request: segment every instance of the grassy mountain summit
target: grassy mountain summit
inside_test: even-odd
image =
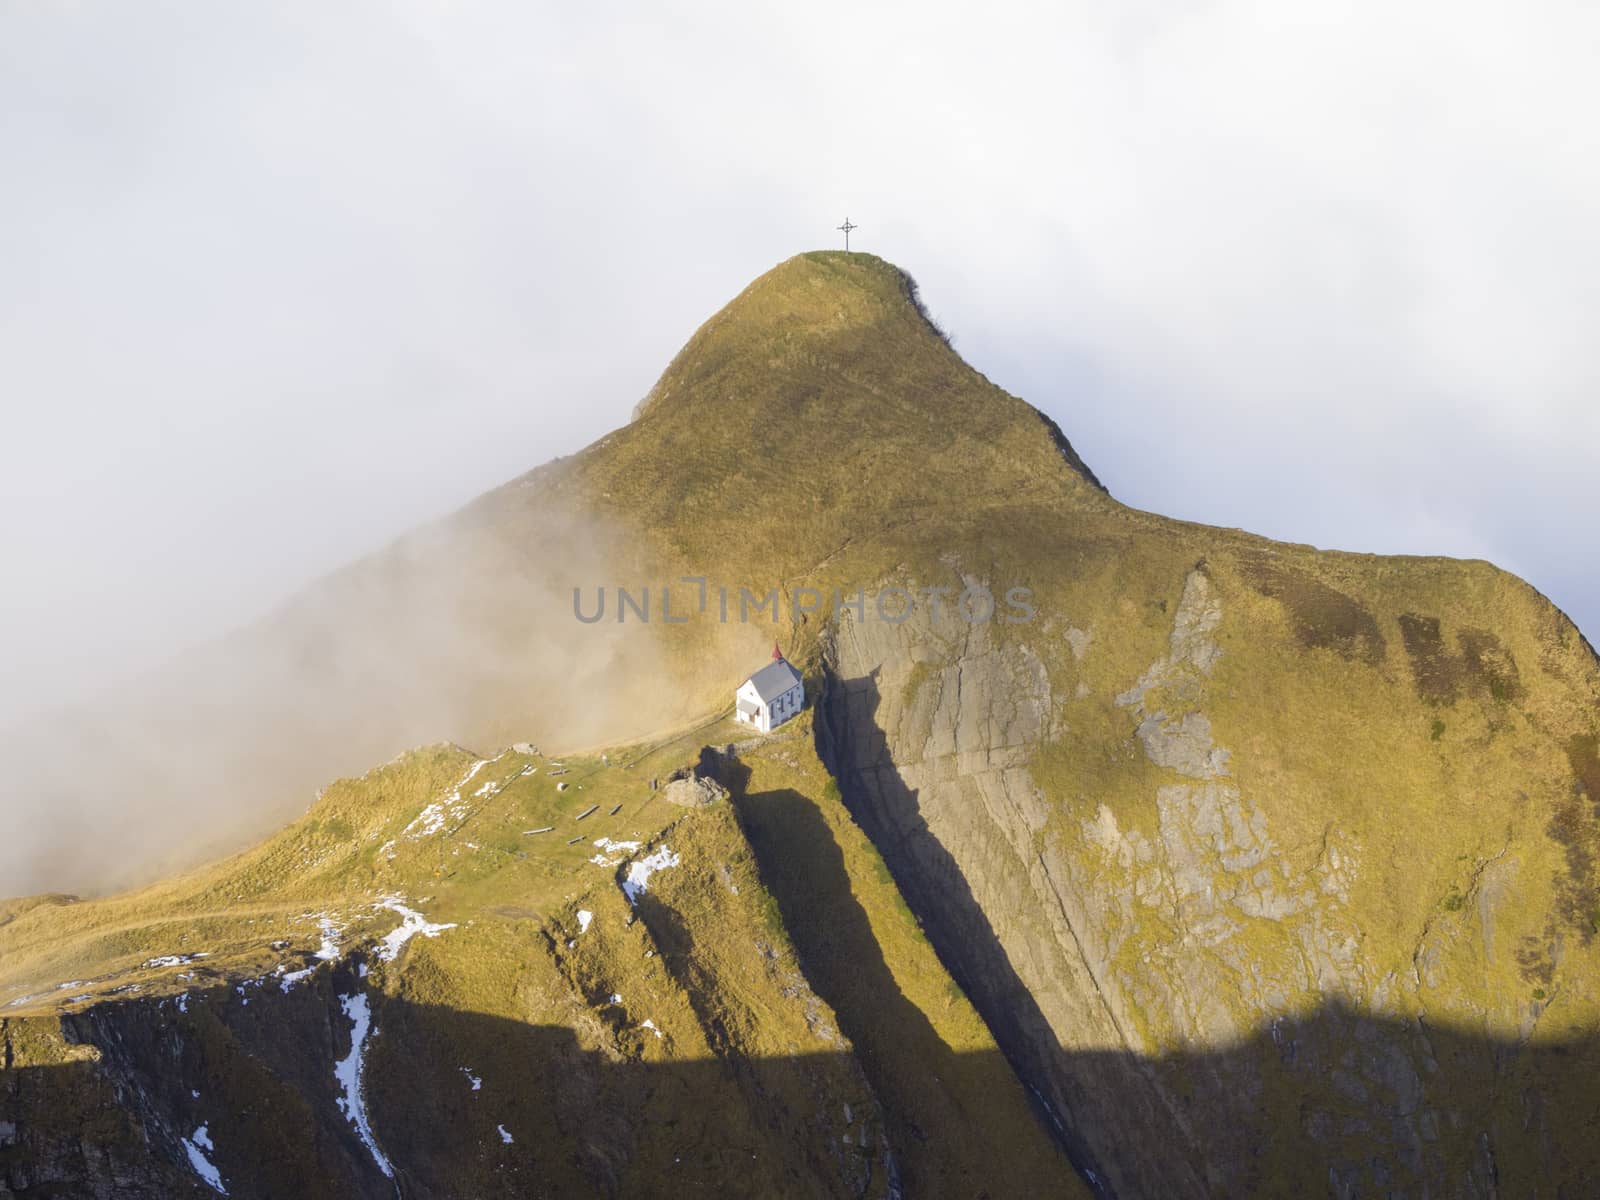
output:
[[[872,522],[1015,502],[1020,490],[1082,505],[1097,498],[1098,483],[1051,423],[1030,406],[989,383],[962,361],[924,313],[910,277],[870,255],[820,252],[794,258],[758,279],[690,339],[640,406],[633,424],[595,452],[588,475],[630,520],[671,532],[696,561],[749,543],[751,529],[770,534],[773,545],[749,545],[737,565],[763,554],[802,568],[810,538],[839,530],[866,538]],[[791,492],[805,507],[770,532],[760,522],[764,503]]]
[[[699,329],[622,430],[490,492],[460,513],[350,568],[166,682],[140,730],[179,730],[202,707],[241,719],[207,724],[207,776],[264,825],[289,813],[296,788],[434,743],[325,792],[311,811],[252,850],[143,890],[77,903],[58,896],[0,905],[1,1179],[16,1192],[41,1179],[87,1195],[112,1171],[138,1196],[202,1187],[213,1170],[232,1195],[274,1195],[270,1162],[341,1194],[658,1194],[693,1185],[738,1195],[1581,1195],[1600,1175],[1587,1082],[1600,1062],[1600,662],[1572,624],[1531,587],[1483,562],[1330,553],[1144,514],[1111,499],[1056,426],[964,365],[922,310],[908,276],[868,254],[812,253],[780,263]],[[734,687],[777,641],[806,672],[812,710],[767,740],[725,721]],[[725,798],[680,811],[648,782],[693,761]],[[101,1121],[116,1152],[99,1160],[45,1116]],[[741,622],[741,592],[777,601]],[[507,1058],[536,1065],[518,1075],[479,1066]],[[979,620],[961,596],[996,600]]]

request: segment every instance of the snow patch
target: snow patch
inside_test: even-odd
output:
[[[312,965],[297,971],[285,972],[281,965],[277,968],[280,990],[286,994],[291,987],[309,977],[316,969],[319,963],[313,963]]]
[[[319,929],[321,937],[321,943],[315,957],[323,961],[332,961],[338,958],[339,954],[338,945],[338,937],[343,928],[328,918],[324,917],[319,920]]]
[[[576,915],[580,926],[580,933],[587,931],[593,919],[593,912],[586,910],[579,910]]]
[[[215,1151],[206,1125],[202,1124],[194,1132],[191,1138],[181,1139],[192,1169],[200,1179],[216,1192],[224,1196],[228,1195],[219,1171],[211,1162],[208,1153]]]
[[[431,938],[448,929],[456,927],[455,923],[433,924],[426,921],[422,914],[404,906],[398,897],[385,897],[379,906],[395,912],[402,917],[402,923],[383,938],[377,953],[380,960],[387,962],[395,959],[409,940],[419,934]]]
[[[400,839],[415,840],[432,835],[445,828],[447,824],[457,824],[469,814],[470,806],[462,800],[462,791],[490,760],[480,760],[474,764],[447,796],[428,805],[407,825],[400,835]]]
[[[482,1082],[481,1078],[473,1074],[469,1068],[464,1066],[459,1069],[467,1078],[471,1086],[471,1090],[476,1092],[481,1090]]]
[[[652,1019],[646,1019],[641,1023],[641,1027],[652,1031],[658,1039],[662,1037],[662,1033],[655,1025]]]
[[[503,1124],[499,1124],[497,1128],[503,1144],[509,1145],[514,1143],[514,1137],[508,1132]]]
[[[141,969],[150,969],[163,968],[183,965],[208,956],[210,952],[199,952],[183,955],[170,955],[150,959],[143,963]]]
[[[335,1063],[334,1074],[341,1093],[338,1102],[341,1112],[352,1123],[380,1170],[392,1180],[394,1174],[393,1167],[378,1146],[371,1131],[362,1085],[364,1056],[372,1025],[369,999],[364,992],[340,999],[345,1016],[352,1022],[350,1052],[345,1058]]]
[[[631,905],[636,905],[638,896],[647,891],[650,877],[657,871],[679,865],[680,859],[668,846],[662,845],[653,853],[630,864],[627,874],[621,886]]]
[[[589,861],[599,866],[608,867],[616,866],[631,854],[641,849],[643,844],[636,842],[613,841],[605,836],[595,840],[593,844],[601,849],[601,853],[592,857]]]
[[[336,961],[340,954],[339,939],[344,927],[327,915],[317,914],[320,939],[319,949],[313,955],[314,961],[304,968],[296,971],[287,971],[281,963],[273,972],[279,979],[280,990],[286,993],[292,987],[310,976],[323,961]],[[274,943],[274,948],[278,947],[280,943]]]

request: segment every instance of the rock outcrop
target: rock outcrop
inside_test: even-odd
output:
[[[669,778],[661,790],[662,798],[670,803],[686,807],[701,807],[727,798],[728,790],[715,779],[689,768],[675,774]]]

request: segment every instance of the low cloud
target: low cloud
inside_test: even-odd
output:
[[[259,624],[199,649],[86,705],[57,711],[0,737],[7,773],[3,803],[7,835],[0,843],[0,896],[49,889],[89,892],[126,885],[238,848],[305,812],[319,786],[340,775],[357,774],[414,746],[449,740],[486,753],[526,739],[552,752],[641,736],[687,717],[689,706],[648,625],[580,626],[571,616],[571,590],[578,582],[617,574],[609,532],[594,522],[535,504],[512,524],[476,508],[422,531],[320,582]]]

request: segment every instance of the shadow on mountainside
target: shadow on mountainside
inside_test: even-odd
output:
[[[930,832],[918,805],[917,793],[903,784],[890,756],[885,735],[876,722],[879,699],[875,678],[842,681],[827,678],[815,723],[818,754],[838,782],[846,805],[882,855],[897,885],[921,923],[946,969],[979,1010],[1012,1068],[1045,1110],[1048,1124],[1068,1156],[1085,1178],[1103,1186],[1108,1170],[1098,1162],[1087,1132],[1094,1120],[1079,1120],[1076,1114],[1113,1111],[1104,1106],[1103,1081],[1081,1075],[1063,1075],[1052,1067],[1060,1046],[1037,1002],[1015,972],[988,917],[954,858]],[[1160,1123],[1152,1120],[1152,1098],[1132,1079],[1122,1080],[1115,1119],[1126,1128],[1139,1128],[1133,1113],[1142,1114],[1151,1135]]]
[[[1123,1196],[1588,1196],[1600,1189],[1600,1107],[1595,1104],[1600,1038],[1586,1030],[1564,1040],[1526,1044],[1433,1024],[1364,1014],[1334,1002],[1309,1015],[1282,1017],[1243,1045],[1152,1058],[1116,1049],[1086,1051],[1061,1045],[955,858],[929,829],[916,792],[902,781],[877,720],[881,699],[876,678],[827,679],[818,707],[817,751],[839,783],[847,807],[878,849],[945,966],[985,1018],[1009,1066],[1047,1107],[1061,1146],[1101,1194]],[[1015,870],[1015,860],[1002,856],[995,870]],[[820,980],[819,993],[837,1002]]]
[[[818,1105],[815,1098],[849,1075],[848,1054],[807,1054],[754,1060],[645,1061],[585,1048],[571,1028],[542,1026],[375,996],[364,1080],[373,1137],[395,1172],[391,1183],[339,1107],[334,1065],[350,1053],[350,1034],[330,986],[307,986],[279,999],[264,991],[248,1009],[227,989],[193,997],[185,1016],[137,1000],[66,1019],[73,1033],[99,1047],[101,1060],[29,1066],[27,1044],[9,1031],[10,1065],[0,1069],[0,1195],[66,1197],[206,1196],[182,1139],[202,1147],[231,1197],[432,1197],[879,1196],[888,1195],[879,1116],[869,1097]],[[1250,1131],[1243,1161],[1212,1164],[1242,1183],[1203,1185],[1211,1196],[1414,1195],[1586,1196],[1600,1177],[1600,1139],[1593,1099],[1597,1041],[1521,1047],[1430,1028],[1431,1074],[1412,1097],[1357,1092],[1313,1047],[1348,1041],[1354,1047],[1402,1044],[1419,1036],[1416,1029],[1331,1008],[1230,1049],[1148,1061],[1117,1051],[1067,1052],[1062,1069],[1102,1079],[1151,1070],[1165,1079],[1229,1079],[1238,1085],[1230,1103],[1192,1102],[1187,1115],[1199,1137],[1235,1147],[1231,1124]],[[1010,1196],[1002,1185],[926,1174],[927,1188],[905,1196]],[[1165,1161],[1160,1146],[1115,1139],[1102,1165],[1122,1175],[1133,1160]],[[933,1058],[927,1073],[1005,1071],[997,1054]],[[1397,1109],[1422,1128],[1415,1144],[1379,1151],[1379,1134],[1394,1127]],[[1156,1172],[1117,1195],[1158,1197],[1175,1194]],[[1007,1178],[1003,1147],[984,1144],[971,1134],[996,1180]],[[1122,1092],[1111,1089],[1092,1119],[1115,1129]],[[1066,1173],[1036,1195],[1075,1195],[1078,1182]],[[890,1145],[895,1158],[910,1163],[921,1152],[915,1138]],[[357,987],[347,973],[337,990]]]
[[[8,1021],[0,1077],[0,1196],[155,1198],[214,1195],[197,1178],[193,1154],[214,1165],[230,1197],[418,1197],[885,1196],[892,1173],[876,1105],[848,1053],[671,1060],[671,1032],[660,1038],[617,1005],[595,1014],[583,1040],[571,1027],[530,1024],[367,992],[346,963],[284,993],[269,983],[244,997],[228,987],[189,993],[185,1011],[150,1000],[107,1003],[62,1019],[75,1053],[94,1046],[95,1060],[39,1062],[53,1053],[27,1022]],[[360,994],[370,1006],[370,1032],[362,1055],[362,1091],[373,1142],[393,1170],[392,1181],[347,1111],[338,1073],[353,1073],[351,998]]]
[[[719,776],[735,793],[741,826],[757,855],[763,882],[774,897],[811,986],[833,1008],[884,1111],[906,1195],[1013,1196],[1051,1194],[1072,1186],[1070,1165],[1053,1146],[1040,1113],[1030,1107],[1008,1063],[998,1054],[960,1053],[947,1044],[925,1013],[903,993],[888,965],[865,909],[854,895],[843,852],[815,800],[792,789],[747,792],[749,770],[735,760],[719,763]]]

